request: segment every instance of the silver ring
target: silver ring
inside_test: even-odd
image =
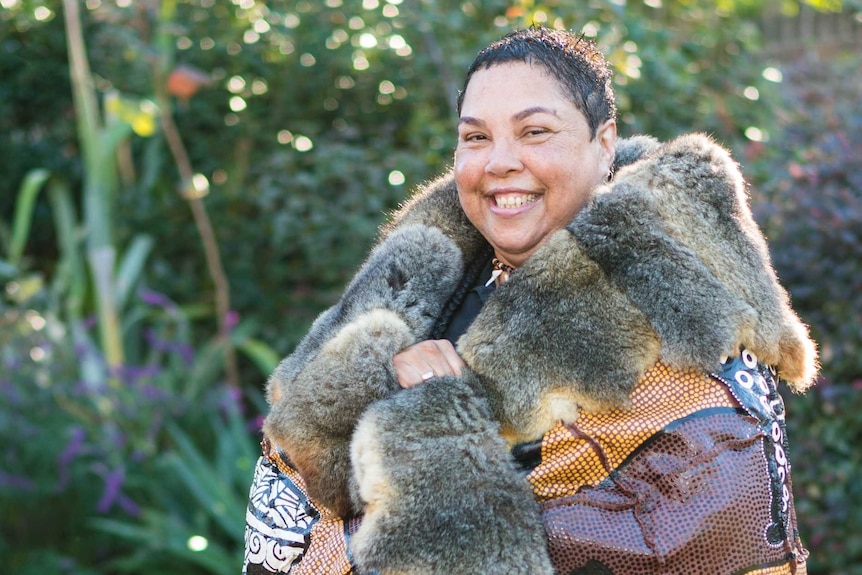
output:
[[[423,374],[422,375],[421,377],[422,381],[426,381],[434,377],[436,373],[432,370]]]

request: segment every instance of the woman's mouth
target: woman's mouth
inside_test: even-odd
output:
[[[506,209],[512,209],[521,207],[534,202],[537,200],[537,194],[499,194],[494,196],[495,205],[499,208]]]

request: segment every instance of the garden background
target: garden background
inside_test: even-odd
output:
[[[265,379],[278,359],[291,351],[316,315],[333,302],[364,256],[380,223],[416,186],[445,170],[452,158],[457,83],[478,49],[507,31],[534,22],[577,30],[596,40],[615,67],[620,134],[650,133],[665,140],[691,130],[706,131],[733,150],[749,181],[755,215],[767,233],[777,271],[821,347],[822,381],[805,396],[786,396],[800,528],[811,553],[811,574],[862,574],[862,347],[862,3],[858,0],[583,0],[268,0],[0,0],[0,571],[4,574],[234,574],[240,571],[246,497],[257,456]]]

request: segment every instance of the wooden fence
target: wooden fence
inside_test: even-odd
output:
[[[862,67],[862,12],[822,13],[802,4],[799,14],[793,17],[778,15],[764,15],[759,22],[764,37],[766,50],[772,54],[793,57],[814,49],[823,56],[837,51],[856,50],[860,53],[860,63]]]

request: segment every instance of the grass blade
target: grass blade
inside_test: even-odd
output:
[[[8,263],[18,268],[28,238],[32,222],[32,216],[38,194],[49,177],[51,173],[43,169],[37,169],[28,172],[20,188],[16,205],[12,234],[9,248]]]

